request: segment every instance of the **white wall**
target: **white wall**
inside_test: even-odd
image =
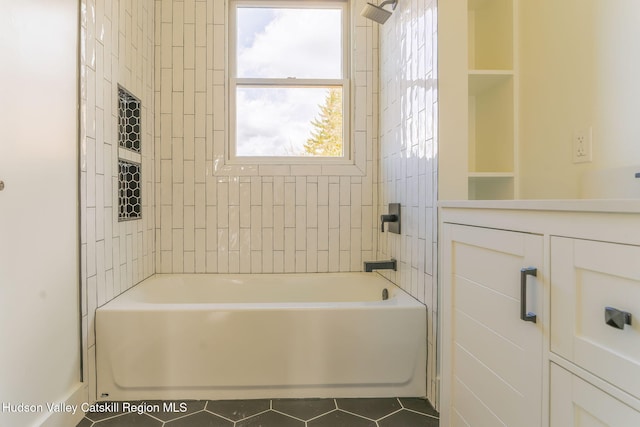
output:
[[[583,173],[593,170],[622,167],[640,164],[640,78],[640,27],[637,20],[640,15],[640,2],[633,0],[608,1],[604,0],[570,0],[564,1],[543,0],[532,2],[520,2],[520,118],[521,197],[526,198],[579,198]],[[572,159],[572,137],[574,129],[593,127],[593,163],[573,164]],[[629,185],[633,185],[633,177],[629,177]]]
[[[436,0],[400,1],[391,18],[380,28],[380,135],[381,143],[380,150],[379,213],[387,213],[388,203],[400,202],[402,206],[400,235],[388,233],[379,234],[378,259],[397,258],[398,272],[384,272],[386,276],[427,306],[428,320],[427,396],[432,403],[438,404],[436,368],[437,294],[437,220],[436,216],[437,184],[437,120],[438,102],[437,98],[436,31],[437,25]]]
[[[81,33],[82,40],[81,59],[81,128],[80,133],[81,265],[83,346],[85,377],[88,382],[91,402],[95,401],[95,338],[94,329],[95,309],[155,272],[154,159],[154,19],[154,0],[122,0],[118,1],[82,0]],[[118,84],[141,100],[142,219],[118,222]]]
[[[0,196],[0,403],[12,404],[43,405],[43,410],[32,413],[17,413],[0,409],[0,426],[38,426],[47,419],[48,425],[76,425],[78,417],[52,415],[46,408],[46,403],[81,399],[87,392],[80,382],[80,334],[78,269],[77,152],[77,90],[78,2],[74,0],[31,0],[13,1],[1,0],[0,5],[0,50],[2,57],[0,68],[0,179],[7,183]]]
[[[374,258],[377,226],[376,216],[377,196],[374,184],[377,172],[377,105],[374,90],[377,86],[377,50],[373,40],[372,24],[358,15],[366,1],[354,0],[352,8],[352,103],[354,110],[352,121],[352,143],[355,147],[355,168],[349,172],[317,165],[265,165],[241,168],[223,167],[227,125],[225,118],[225,81],[226,63],[225,42],[226,20],[225,2],[216,0],[192,0],[178,1],[156,0],[156,172],[156,236],[158,273],[249,273],[362,271],[362,261]]]

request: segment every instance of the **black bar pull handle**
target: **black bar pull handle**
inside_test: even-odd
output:
[[[535,323],[537,322],[537,318],[536,314],[527,311],[526,307],[527,305],[527,276],[537,276],[537,268],[533,267],[521,268],[520,282],[521,286],[521,295],[520,316],[521,320]]]

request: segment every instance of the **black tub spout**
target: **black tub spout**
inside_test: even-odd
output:
[[[397,271],[397,263],[396,259],[391,258],[393,259],[381,261],[364,261],[364,272],[371,272],[374,270],[392,270]]]

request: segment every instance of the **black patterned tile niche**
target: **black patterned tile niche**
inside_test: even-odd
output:
[[[138,99],[122,87],[118,87],[119,103],[119,121],[118,134],[119,146],[133,151],[139,153],[141,150],[141,104]]]
[[[123,221],[141,218],[141,168],[139,164],[120,159],[118,162],[119,170],[119,220]]]

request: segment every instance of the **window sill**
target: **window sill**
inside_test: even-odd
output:
[[[280,163],[274,162],[273,160],[262,163],[237,162],[231,163],[226,160],[221,156],[213,160],[213,175],[220,176],[362,176],[366,175],[366,160],[357,158],[355,162],[351,161],[333,161],[299,162],[295,160],[287,161]]]

